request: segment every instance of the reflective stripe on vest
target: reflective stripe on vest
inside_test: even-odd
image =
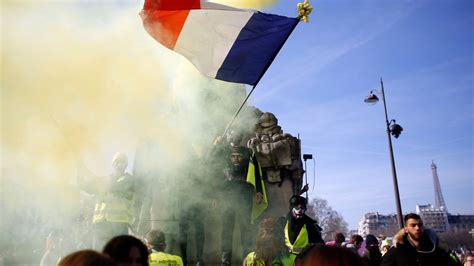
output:
[[[93,221],[94,224],[104,221],[126,223],[131,224],[133,223],[132,200],[121,197],[117,197],[107,192],[106,192],[104,196],[96,203],[94,212]],[[118,183],[123,181],[128,176],[123,176],[116,181]]]
[[[183,263],[181,257],[174,255],[169,254],[162,252],[154,252],[149,255],[148,260],[150,266],[183,266]]]
[[[289,248],[289,252],[295,254],[300,254],[302,251],[309,243],[308,233],[306,228],[306,224],[302,227],[294,243],[291,243],[289,236],[288,229],[288,221],[285,226],[285,243],[288,248]]]

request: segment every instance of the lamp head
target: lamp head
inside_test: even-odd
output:
[[[397,139],[403,130],[403,128],[399,125],[397,124],[395,120],[391,120],[389,128],[391,134]]]
[[[368,103],[369,104],[374,104],[378,102],[379,100],[379,98],[375,95],[373,91],[369,91],[371,92],[365,97],[364,102]]]

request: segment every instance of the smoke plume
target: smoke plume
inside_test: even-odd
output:
[[[72,230],[83,218],[84,195],[76,185],[77,164],[82,161],[97,177],[110,174],[112,155],[119,150],[129,156],[129,172],[143,170],[142,175],[152,179],[159,175],[163,184],[179,169],[193,166],[186,164],[202,149],[210,149],[213,139],[222,132],[245,95],[245,87],[205,78],[186,60],[156,43],[143,29],[138,13],[142,3],[130,4],[68,1],[20,2],[2,2],[2,29],[1,56],[2,60],[1,93],[1,223],[0,256],[14,258],[24,256],[23,250],[32,250],[32,258],[23,262],[36,264],[44,249],[44,239],[52,229]],[[148,143],[153,143],[144,154],[152,155],[137,161],[135,154]],[[274,1],[246,1],[246,7],[261,7]],[[20,251],[15,249],[11,241],[13,235],[22,246]],[[151,178],[146,171],[160,171]],[[247,117],[246,127],[254,122]]]

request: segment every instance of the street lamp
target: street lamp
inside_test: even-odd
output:
[[[395,120],[388,121],[388,119],[386,103],[384,89],[382,78],[380,79],[381,87],[381,93],[384,107],[386,123],[386,130],[387,134],[390,158],[392,178],[394,190],[395,200],[397,213],[397,217],[399,228],[403,228],[404,222],[403,222],[401,206],[398,185],[395,163],[392,144],[391,135],[398,138],[403,129],[400,125],[397,124]],[[376,91],[371,91],[367,97],[363,101],[370,104],[374,104],[379,101],[378,97],[375,94]]]

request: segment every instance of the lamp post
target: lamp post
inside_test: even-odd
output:
[[[400,125],[396,124],[395,120],[388,121],[388,117],[385,96],[383,82],[381,77],[380,81],[381,85],[381,91],[382,99],[384,107],[386,123],[386,129],[388,141],[389,150],[392,178],[394,190],[398,224],[400,229],[403,228],[404,224],[402,214],[398,184],[393,151],[391,136],[392,135],[397,139],[403,129]],[[379,101],[378,97],[374,93],[374,91],[371,91],[364,101],[367,103],[375,103]]]

